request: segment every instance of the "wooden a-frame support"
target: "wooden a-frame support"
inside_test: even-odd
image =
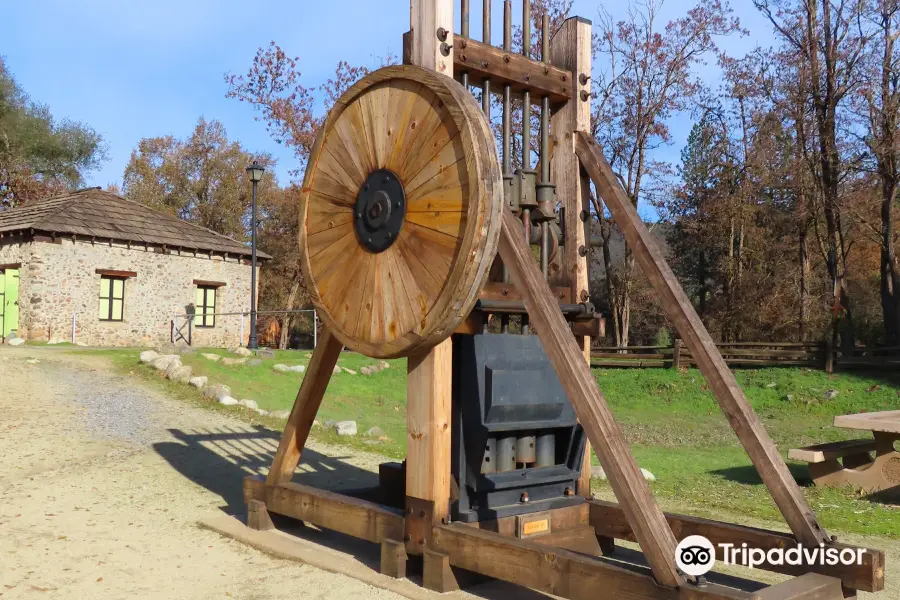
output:
[[[343,346],[326,330],[314,352],[267,478],[247,477],[243,493],[251,511],[250,525],[263,530],[272,527],[269,510],[382,545],[381,572],[404,578],[408,554],[423,555],[425,586],[443,592],[456,587],[452,567],[460,567],[567,598],[618,598],[633,600],[836,600],[851,596],[854,588],[873,592],[883,588],[884,554],[876,550],[865,550],[862,565],[850,567],[760,567],[800,577],[751,593],[711,584],[699,586],[687,581],[674,565],[675,541],[691,534],[769,549],[799,542],[816,545],[828,540],[780,457],[634,209],[614,179],[599,150],[580,130],[587,129],[590,104],[580,100],[580,73],[590,73],[590,22],[569,18],[553,39],[552,63],[568,71],[572,98],[552,116],[554,156],[550,166],[561,199],[577,199],[566,211],[566,276],[576,303],[587,290],[587,259],[580,251],[588,242],[589,175],[670,313],[670,317],[692,351],[719,402],[795,535],[790,535],[677,515],[664,515],[656,503],[589,368],[588,339],[573,337],[523,238],[520,222],[507,212],[503,218],[499,253],[523,299],[545,350],[609,478],[619,504],[588,500],[582,505],[551,511],[553,530],[591,529],[598,538],[638,541],[650,568],[623,568],[592,556],[560,548],[560,536],[517,540],[515,517],[474,524],[449,523],[450,485],[450,409],[452,340],[408,358],[407,454],[404,510],[290,482]],[[411,63],[453,76],[453,0],[412,0],[411,31],[405,53]],[[578,492],[589,498],[590,461],[587,452]],[[435,34],[440,28],[449,33],[444,49]]]

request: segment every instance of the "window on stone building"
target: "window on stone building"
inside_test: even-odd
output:
[[[120,277],[105,275],[101,275],[100,285],[99,306],[99,311],[98,316],[101,321],[124,321],[124,308],[125,286],[126,277]]]
[[[196,303],[194,323],[196,327],[206,327],[210,328],[215,326],[216,292],[217,286],[198,285],[196,295]]]

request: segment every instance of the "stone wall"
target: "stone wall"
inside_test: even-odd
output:
[[[251,268],[234,258],[171,252],[166,255],[154,248],[129,248],[124,244],[95,243],[66,240],[54,242],[31,242],[22,246],[15,262],[21,262],[20,281],[20,335],[26,339],[71,341],[73,314],[76,341],[93,346],[150,346],[169,342],[173,315],[184,315],[187,306],[196,301],[196,280],[223,282],[227,284],[217,289],[216,313],[249,311]],[[247,344],[249,316],[217,316],[214,328],[192,328],[193,346],[233,347]],[[125,283],[124,322],[100,321],[98,316],[101,275],[96,273],[97,269],[137,272]],[[0,257],[10,250],[0,245]],[[0,258],[0,263],[13,261]]]

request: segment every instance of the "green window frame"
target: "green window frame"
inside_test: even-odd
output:
[[[100,287],[98,317],[100,321],[119,322],[124,322],[125,283],[127,278],[105,275],[101,275],[100,282]]]
[[[211,328],[215,327],[216,296],[217,290],[216,286],[197,285],[194,325],[199,328]]]

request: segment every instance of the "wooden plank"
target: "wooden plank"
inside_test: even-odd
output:
[[[589,507],[586,503],[550,510],[550,530],[559,531],[579,527],[587,524],[589,519]],[[517,537],[517,516],[510,516],[497,519],[477,522],[465,523],[466,526],[497,533],[510,537]]]
[[[404,534],[404,519],[402,511],[371,502],[316,488],[291,482],[283,483],[274,486],[248,476],[244,485],[245,498],[263,501],[268,511],[293,518],[371,542],[380,543],[385,539],[400,540]]]
[[[134,271],[122,270],[100,269],[95,269],[96,274],[104,275],[113,277],[132,278],[136,277],[137,273]],[[19,267],[4,266],[0,266],[0,269],[8,269],[17,268]],[[223,282],[221,285],[225,285]],[[195,284],[197,281],[195,279]]]
[[[819,574],[809,573],[796,578],[761,590],[757,595],[759,600],[844,600],[844,596],[839,579]]]
[[[750,547],[767,551],[774,548],[787,548],[797,545],[797,540],[790,534],[666,512],[665,517],[675,536],[680,540],[692,535],[702,535],[716,545],[723,543],[735,544],[739,548],[743,542]],[[837,566],[800,566],[761,564],[757,568],[789,575],[801,575],[808,572],[815,572],[841,579],[846,587],[872,592],[884,589],[884,552],[866,548],[861,565]],[[590,516],[589,520],[598,535],[631,541],[635,539],[622,508],[615,503],[592,499],[589,503]],[[835,543],[829,546],[841,549],[856,547]]]
[[[516,287],[510,283],[496,282],[486,282],[482,289],[479,299],[496,300],[522,301],[522,295]],[[561,303],[572,303],[571,289],[565,287],[552,287],[551,292],[556,299]]]
[[[806,545],[815,546],[828,539],[779,452],[728,367],[674,274],[669,267],[661,250],[617,180],[595,140],[581,130],[576,135],[576,150],[583,167],[587,170],[643,271],[698,365],[732,427],[797,539]]]
[[[274,529],[274,525],[263,501],[252,499],[247,504],[248,509],[247,518],[247,526],[254,530],[263,531]]]
[[[659,586],[647,570],[625,568],[563,549],[545,546],[534,541],[511,538],[459,524],[436,525],[433,533],[435,548],[449,556],[451,565],[474,571],[492,577],[572,600],[620,599],[633,600],[751,600],[751,594],[711,584],[701,587],[686,585],[676,589]]]
[[[659,368],[668,367],[671,363],[660,361],[643,360],[637,361],[630,361],[624,360],[620,361],[614,360],[591,361],[591,366],[597,368],[612,367],[635,368]]]
[[[599,458],[619,502],[626,507],[629,522],[637,533],[638,541],[658,581],[663,585],[674,587],[684,582],[674,563],[676,543],[650,490],[649,485],[642,475],[620,429],[594,379],[582,349],[575,340],[523,238],[521,223],[510,211],[503,213],[499,251],[513,281],[523,293],[526,309],[562,385]]]
[[[662,360],[668,358],[665,354],[625,354],[615,353],[591,352],[591,359],[613,359],[636,360]]]
[[[440,593],[452,592],[461,589],[452,571],[449,556],[445,554],[426,549],[423,554],[423,586],[427,589]]]
[[[788,456],[790,459],[812,463],[819,463],[828,460],[832,460],[855,454],[870,452],[875,450],[876,446],[874,439],[865,440],[861,439],[826,443],[794,449],[790,449]]]
[[[450,459],[451,433],[452,339],[448,338],[430,350],[410,356],[408,360],[407,399],[407,431],[406,496],[434,502],[433,518],[437,522],[449,515],[451,463]]]
[[[389,539],[384,539],[381,543],[380,566],[380,572],[393,578],[402,579],[406,577],[407,567],[407,554],[403,542]]]
[[[836,416],[834,419],[834,426],[843,428],[876,431],[890,433],[900,433],[900,410],[886,411]]]
[[[564,276],[568,277],[573,302],[585,301],[589,292],[589,253],[581,251],[588,248],[590,237],[590,223],[586,217],[590,215],[590,192],[588,179],[583,175],[578,159],[574,153],[573,132],[590,129],[591,109],[589,80],[581,78],[582,74],[589,78],[591,74],[592,24],[586,19],[574,17],[564,21],[551,40],[550,62],[557,67],[571,71],[567,81],[571,95],[570,101],[552,115],[550,125],[552,154],[550,163],[551,181],[555,183],[557,196],[565,207],[565,226],[566,238],[564,261]],[[585,449],[580,477],[576,487],[577,493],[586,497],[590,496],[591,447],[588,442]],[[576,340],[586,363],[590,363],[590,336],[577,336]],[[587,102],[581,98],[582,93],[588,93]]]
[[[410,46],[410,57],[411,64],[431,69],[449,76],[453,76],[454,53],[453,0],[412,0],[410,14],[410,28],[413,34]],[[441,50],[441,42],[437,36],[437,32],[440,27],[447,32],[446,44],[450,47],[446,57]]]
[[[290,481],[297,466],[314,420],[343,346],[327,329],[324,328],[313,353],[290,415],[285,426],[279,446],[265,481],[271,485]]]
[[[501,91],[508,84],[513,94],[518,94],[530,89],[532,102],[539,105],[543,96],[549,97],[553,107],[563,105],[573,97],[571,82],[573,78],[571,71],[555,66],[546,65],[538,61],[468,38],[456,34],[454,62],[455,70],[468,72],[470,85],[480,85],[486,78],[491,80],[492,89]]]

